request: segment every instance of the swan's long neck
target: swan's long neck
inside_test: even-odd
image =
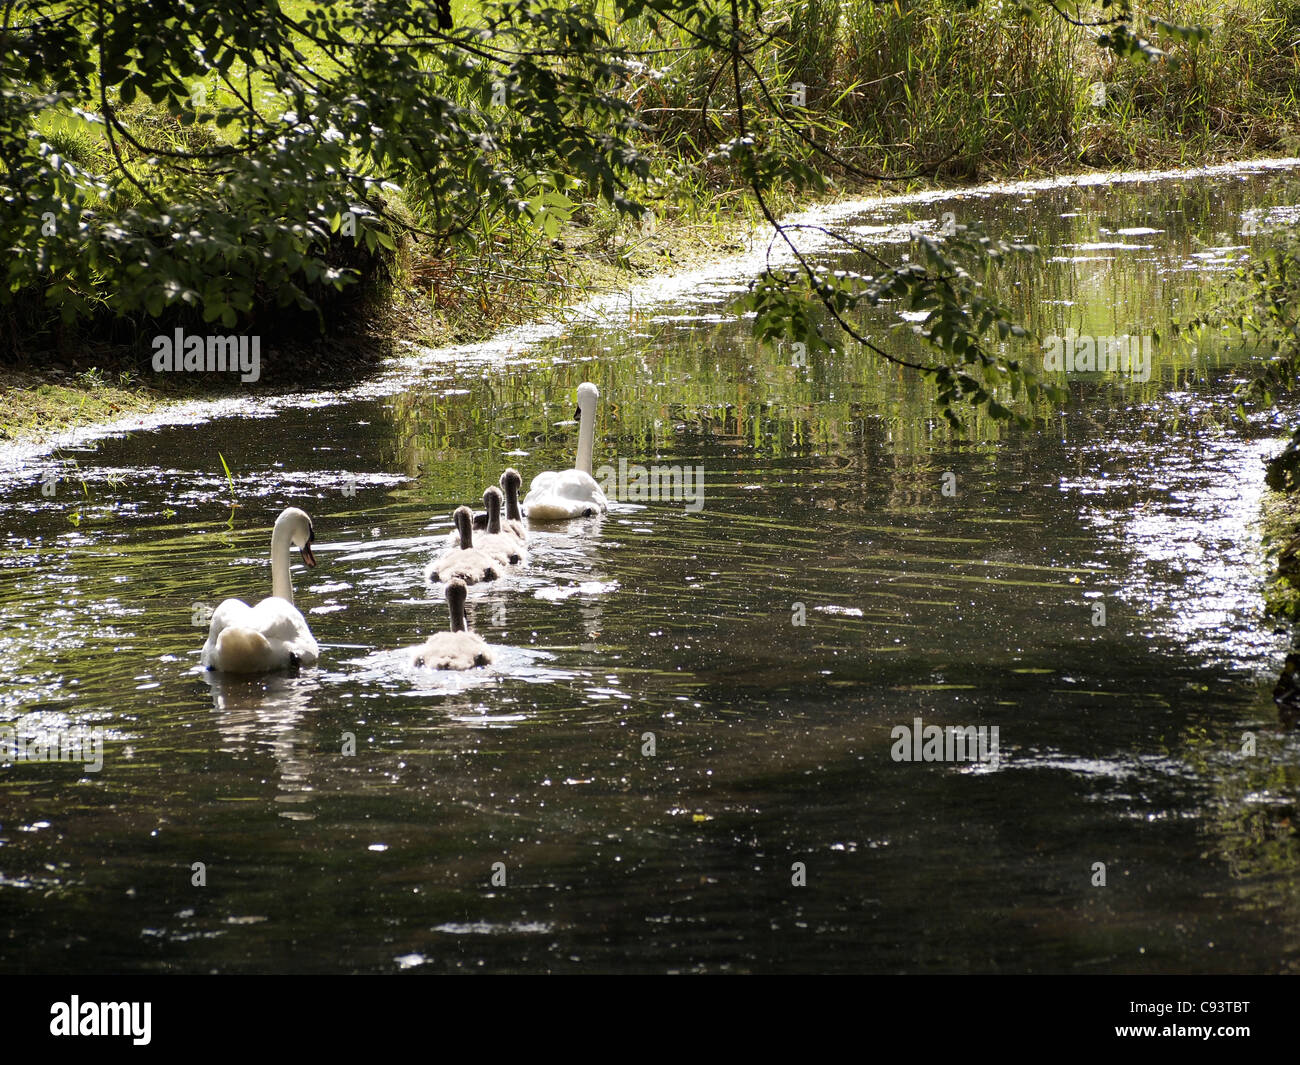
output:
[[[591,476],[594,445],[595,423],[595,403],[590,403],[585,405],[580,405],[580,427],[575,468]]]
[[[512,481],[508,481],[505,490],[506,512],[507,519],[518,521],[522,521],[522,514],[519,507],[518,490],[518,486]]]
[[[490,496],[486,501],[487,516],[488,520],[487,531],[491,534],[501,534],[500,507],[500,502],[498,498],[494,496]]]
[[[450,632],[468,631],[463,599],[453,596],[448,599],[451,623]]]
[[[272,583],[272,596],[283,599],[293,605],[294,600],[290,569],[291,534],[287,525],[278,523],[273,530],[271,545]]]
[[[464,550],[468,550],[472,548],[472,520],[467,518],[462,514],[458,514],[455,519],[457,528],[460,535],[460,547]]]

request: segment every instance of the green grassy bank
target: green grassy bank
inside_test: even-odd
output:
[[[832,182],[819,199],[1084,170],[1182,166],[1296,152],[1299,139],[1300,1],[1250,0],[1153,5],[1144,14],[1211,30],[1204,41],[1167,34],[1157,40],[1165,54],[1145,64],[1097,48],[1098,29],[1075,25],[1048,9],[1022,16],[1009,5],[921,1],[892,4],[798,0],[766,6],[743,91],[791,119],[774,127]],[[621,285],[730,251],[760,218],[755,199],[738,171],[716,149],[735,134],[736,98],[719,56],[658,15],[605,24],[608,38],[643,58],[619,87],[643,127],[632,135],[649,166],[636,191],[653,209],[653,225],[638,224],[579,181],[566,191],[565,208],[544,221],[483,210],[455,242],[420,235],[435,193],[415,179],[381,194],[391,224],[350,245],[331,244],[326,257],[340,269],[354,270],[359,281],[339,294],[317,289],[325,314],[288,316],[285,369],[266,375],[267,384],[309,386],[363,373],[399,339],[435,344],[480,338],[515,322],[536,318],[601,286]],[[33,438],[70,425],[146,410],[181,396],[226,394],[240,385],[193,374],[164,381],[149,366],[147,338],[172,323],[148,314],[121,315],[92,273],[77,276],[73,295],[87,311],[70,322],[50,310],[49,288],[75,284],[58,278],[13,287],[0,312],[0,438]],[[150,194],[153,156],[107,138],[103,126],[79,117],[74,107],[94,110],[97,87],[92,75],[84,97],[39,115],[35,132],[57,157],[84,174],[118,177],[104,212],[129,225],[132,211]],[[137,100],[112,100],[132,140],[187,151],[220,150],[233,133],[204,114]],[[236,65],[194,87],[205,107],[218,108],[256,92],[259,74]],[[767,191],[768,205],[783,211],[807,201],[809,194],[778,184]],[[490,13],[475,3],[456,3],[452,10],[457,27],[476,24]],[[302,39],[305,63],[339,63]],[[269,302],[248,311],[250,321],[280,319]],[[295,1],[281,6],[300,14],[313,5]],[[469,107],[476,90],[466,87],[460,102]]]

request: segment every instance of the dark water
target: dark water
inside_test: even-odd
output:
[[[964,442],[935,422],[923,388],[853,351],[792,366],[791,351],[757,345],[727,306],[746,278],[719,271],[652,304],[617,304],[548,338],[429,356],[394,383],[302,405],[266,397],[196,424],[131,431],[18,461],[0,474],[0,724],[36,729],[104,728],[103,768],[26,762],[0,766],[0,971],[1292,971],[1300,967],[1300,854],[1294,826],[1300,737],[1281,728],[1269,693],[1288,640],[1261,618],[1261,460],[1277,443],[1233,429],[1223,400],[1249,364],[1221,343],[1196,352],[1158,344],[1148,383],[1095,374],[1070,378],[1071,404],[1024,433],[977,422]],[[1042,244],[1044,254],[989,281],[1041,333],[1162,334],[1195,295],[1300,208],[1300,180],[1277,172],[988,195],[874,208],[852,220],[863,236],[900,253],[909,223],[936,226],[942,212]],[[499,650],[496,667],[463,675],[413,675],[394,651],[446,625],[441,594],[420,576],[457,503],[472,502],[508,463],[531,475],[571,463],[573,390],[585,379],[602,389],[596,462],[703,466],[704,506],[657,500],[536,536],[528,568],[470,593],[473,624]],[[295,594],[323,650],[320,666],[294,677],[222,682],[199,671],[194,604],[269,595],[269,525],[291,503],[314,517],[319,568],[294,567]],[[923,723],[998,727],[1000,757],[983,763],[895,762],[891,728]],[[1243,212],[1261,231],[1241,237]]]

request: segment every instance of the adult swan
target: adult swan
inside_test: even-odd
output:
[[[560,521],[603,513],[608,510],[608,501],[600,486],[591,475],[595,430],[595,414],[599,392],[594,384],[587,382],[580,385],[577,391],[578,403],[579,436],[575,468],[558,472],[548,471],[536,475],[522,504],[523,512],[530,522]]]
[[[247,674],[261,673],[315,663],[319,655],[318,646],[303,616],[294,605],[290,569],[290,546],[300,546],[304,562],[311,568],[316,564],[311,548],[314,536],[311,520],[303,510],[291,507],[279,514],[271,537],[272,595],[252,607],[237,599],[227,599],[220,604],[212,615],[209,634],[202,652],[201,663],[210,670]]]

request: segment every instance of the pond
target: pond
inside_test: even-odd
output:
[[[1231,346],[1174,347],[1167,332],[1203,289],[1300,212],[1300,176],[1288,167],[1246,168],[1110,183],[1046,183],[859,203],[818,214],[900,254],[913,226],[940,230],[946,216],[1041,245],[1041,256],[1007,264],[988,283],[1038,334],[1155,337],[1148,373],[1071,373],[1071,402],[1023,431],[974,420],[964,440],[936,420],[925,388],[855,347],[831,356],[756,342],[734,308],[762,252],[592,304],[568,323],[411,358],[369,384],[318,397],[264,395],[198,409],[186,420],[75,438],[53,453],[9,451],[0,472],[0,723],[23,733],[103,729],[102,765],[17,760],[0,766],[0,972],[704,971],[1049,972],[1293,971],[1300,967],[1300,852],[1294,827],[1300,736],[1281,727],[1270,693],[1290,638],[1262,618],[1261,467],[1280,437],[1233,428],[1226,398],[1251,364]],[[616,501],[607,515],[534,532],[529,565],[469,592],[473,627],[498,650],[493,666],[461,674],[411,670],[400,651],[447,625],[442,589],[421,576],[461,503],[472,503],[511,464],[525,476],[573,464],[575,389],[584,380],[600,387],[595,466],[699,471],[697,496]],[[248,681],[201,670],[205,606],[269,595],[269,526],[291,504],[313,517],[317,568],[293,564],[295,596],[322,648],[318,667]],[[927,758],[928,727],[984,729],[983,758]]]

